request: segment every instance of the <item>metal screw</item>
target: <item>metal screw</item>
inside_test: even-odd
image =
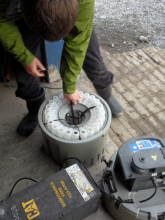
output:
[[[143,157],[142,157],[138,159],[140,160],[140,161],[144,163],[145,162],[145,158]]]
[[[106,134],[105,132],[102,136],[102,137],[106,136]]]

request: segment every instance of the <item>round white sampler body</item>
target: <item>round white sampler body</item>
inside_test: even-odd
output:
[[[67,104],[67,101],[65,100],[62,92],[57,93],[44,101],[40,108],[38,116],[41,129],[44,141],[44,146],[48,155],[50,155],[54,160],[60,164],[68,157],[74,157],[79,159],[86,163],[86,165],[90,165],[97,161],[101,156],[104,152],[105,145],[111,120],[111,112],[109,107],[105,101],[101,97],[90,92],[80,91],[81,97],[80,102],[76,105],[72,106]],[[70,160],[67,164],[73,164],[76,160]]]

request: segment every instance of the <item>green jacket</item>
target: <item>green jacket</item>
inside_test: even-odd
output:
[[[65,93],[69,94],[73,94],[76,90],[76,86],[77,78],[82,68],[92,31],[93,26],[94,6],[95,0],[79,0],[79,11],[77,20],[74,27],[70,32],[64,39],[64,45],[61,62],[60,72],[63,82],[63,89]],[[24,45],[23,40],[18,28],[15,24],[15,22],[6,22],[5,16],[5,12],[6,4],[7,0],[0,0],[0,41],[6,50],[12,54],[24,67],[30,64],[34,58],[34,56]]]

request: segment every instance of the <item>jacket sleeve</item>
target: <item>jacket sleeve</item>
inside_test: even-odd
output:
[[[19,31],[18,27],[15,24],[15,22],[6,22],[4,13],[5,13],[6,0],[0,0],[0,41],[2,44],[5,50],[6,50],[12,54],[23,66],[26,66],[30,64],[34,58],[34,56],[25,46],[20,32]]]
[[[81,71],[90,39],[93,27],[94,7],[95,0],[80,0],[79,3],[79,8],[78,17],[74,27],[64,39],[64,46],[61,61],[60,73],[63,81],[63,89],[66,94],[72,94],[76,91],[76,86],[77,78]]]

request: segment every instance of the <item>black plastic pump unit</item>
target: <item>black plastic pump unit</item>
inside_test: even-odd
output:
[[[104,160],[107,166],[104,171],[103,178],[103,188],[106,193],[103,193],[103,200],[108,211],[112,217],[116,220],[161,220],[165,219],[165,139],[153,137],[139,137],[131,139],[123,144],[120,148],[118,152],[114,154],[108,162]]]
[[[81,220],[83,219],[97,210],[100,202],[101,197],[101,193],[98,187],[94,183],[87,171],[82,164],[79,162],[45,179],[44,181],[36,183],[20,192],[15,194],[1,202],[0,203],[0,220],[40,220]]]

